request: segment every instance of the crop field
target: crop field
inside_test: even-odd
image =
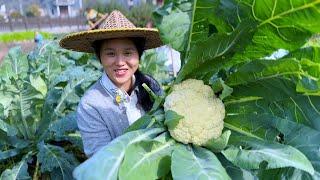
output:
[[[169,75],[165,68],[166,54],[155,50],[147,50],[140,60],[140,70],[153,76],[161,84],[164,91],[163,95],[156,95],[148,86],[144,85],[154,103],[151,110],[131,125],[126,131],[89,158],[85,156],[81,137],[77,124],[76,108],[85,91],[102,76],[103,68],[95,55],[66,50],[58,46],[59,40],[47,40],[40,46],[34,46],[27,50],[17,46],[7,48],[8,52],[0,63],[0,179],[10,180],[17,179],[126,179],[178,179],[188,180],[237,179],[320,179],[320,0],[294,0],[288,1],[266,0],[257,1],[241,0],[187,0],[183,1],[169,0],[153,12],[153,20],[160,33],[163,43],[180,52],[182,67],[176,77]]]

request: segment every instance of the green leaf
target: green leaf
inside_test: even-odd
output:
[[[320,28],[320,24],[317,20],[320,18],[319,7],[320,2],[317,0],[308,0],[304,1],[300,0],[292,1],[279,1],[275,0],[265,1],[254,1],[248,0],[240,1],[228,0],[228,1],[221,3],[221,12],[225,13],[224,16],[227,21],[240,22],[244,19],[250,17],[258,23],[257,31],[253,37],[252,42],[243,53],[237,53],[229,63],[232,64],[245,61],[249,61],[261,58],[267,56],[280,49],[285,49],[291,51],[299,48],[306,43],[313,33],[319,32]],[[238,12],[233,14],[230,12]]]
[[[127,128],[125,132],[128,132],[137,130],[146,128],[150,123],[152,120],[152,116],[148,114],[145,115],[140,118]]]
[[[182,12],[179,12],[175,13],[171,13],[170,15],[163,17],[163,22],[162,20],[161,26],[158,27],[160,32],[161,32],[163,39],[162,39],[166,44],[170,44],[171,47],[179,51],[183,51],[185,46],[185,41],[187,41],[187,35],[190,24],[188,13]],[[172,27],[176,27],[177,28],[172,28]]]
[[[157,111],[160,106],[164,100],[164,97],[157,95],[149,88],[147,84],[143,83],[142,85],[143,87],[148,93],[154,102],[152,107],[150,111],[151,112]]]
[[[22,52],[21,47],[17,46],[18,47],[11,48],[9,51],[7,56],[4,60],[0,67],[0,78],[5,80],[7,81],[11,78],[17,79],[18,77],[22,78],[26,77],[26,75],[28,71],[28,62],[26,56],[27,55],[22,54]]]
[[[61,147],[48,144],[46,144],[42,142],[38,144],[39,151],[37,155],[37,159],[41,165],[41,171],[42,173],[46,172],[50,172],[56,169],[60,172],[59,173],[63,180],[72,179],[72,172],[74,168],[79,164],[73,155],[68,153],[62,148]]]
[[[205,40],[196,42],[190,51],[190,55],[187,62],[183,67],[179,73],[176,81],[179,82],[184,79],[191,78],[207,80],[223,66],[229,58],[233,56],[235,52],[240,52],[246,44],[250,41],[253,31],[255,24],[248,20],[242,22],[232,33],[226,34],[228,33],[214,34],[212,35]]]
[[[8,117],[9,111],[12,107],[11,104],[14,99],[14,97],[13,93],[8,93],[8,92],[4,90],[0,90],[0,104],[2,105],[3,109],[3,115],[4,117]]]
[[[43,104],[41,121],[39,122],[36,133],[37,137],[44,136],[44,134],[48,132],[47,130],[49,127],[51,122],[57,119],[57,114],[53,112],[57,104],[57,100],[61,97],[62,90],[56,89],[55,88],[48,91],[44,104]]]
[[[153,112],[150,112],[146,114],[140,118],[127,128],[125,132],[135,131],[136,130],[148,128],[153,127],[159,127],[156,125],[160,125],[158,126],[163,127],[163,122],[165,118],[164,116],[164,112],[162,108],[159,109]]]
[[[0,151],[0,160],[4,160],[18,155],[19,153],[20,155],[20,149],[18,148],[14,148],[16,149],[12,149],[4,151]]]
[[[31,179],[28,172],[28,166],[27,161],[30,155],[31,154],[28,154],[24,156],[21,161],[16,164],[12,169],[7,169],[1,173],[0,179],[5,180],[22,180]]]
[[[225,82],[220,78],[213,80],[212,85],[211,85],[215,93],[221,92],[221,94],[219,96],[220,99],[222,100],[227,97],[231,95],[233,91],[233,89],[227,85],[226,86]]]
[[[271,60],[258,60],[244,64],[237,68],[237,72],[233,73],[227,78],[226,82],[229,86],[233,86],[258,81],[265,79],[275,78],[280,77],[285,78],[289,78],[293,77],[299,80],[296,85],[297,92],[302,92],[305,94],[320,94],[320,82],[319,78],[320,72],[320,65],[312,61],[306,59],[298,60],[294,58],[283,58],[285,59]]]
[[[23,82],[20,80],[16,80],[15,83],[16,89],[11,92],[7,92],[12,94],[14,96],[13,100],[11,104],[11,112],[10,110],[12,121],[21,134],[26,138],[32,138],[32,137],[34,133],[31,127],[30,126],[31,123],[36,123],[34,122],[38,119],[32,117],[37,114],[37,105],[41,104],[43,97],[29,82]],[[30,120],[30,122],[29,123],[26,121]]]
[[[204,146],[205,147],[213,152],[219,152],[226,148],[228,144],[229,138],[231,134],[231,131],[229,130],[227,130],[222,133],[222,134],[219,138],[215,139],[214,138],[208,141]]]
[[[21,149],[25,148],[29,146],[31,142],[30,140],[21,139],[17,136],[7,136],[2,134],[4,133],[0,133],[0,138],[1,142],[0,144],[4,144],[10,147],[12,147],[16,148]]]
[[[303,153],[309,159],[313,166],[316,172],[315,173],[313,177],[314,179],[318,179],[320,176],[320,153],[319,155],[320,144],[319,137],[320,139],[320,134],[319,130],[314,130],[311,125],[311,127],[305,126],[305,125],[290,121],[283,119],[275,119],[272,123],[272,125],[282,133],[284,137],[283,139],[284,143],[294,147],[296,148]]]
[[[168,128],[169,129],[171,130],[175,128],[178,124],[180,120],[184,118],[184,117],[178,114],[174,111],[170,110],[166,110],[168,111],[165,111],[165,119],[164,123]]]
[[[263,139],[274,140],[278,133],[278,132],[274,130],[270,123],[272,119],[269,114],[268,114],[260,107],[265,105],[261,98],[262,97],[252,97],[248,96],[250,97],[246,97],[230,101],[225,102],[226,108],[226,116],[224,120],[224,127],[232,130],[232,134],[234,133],[238,133],[249,137],[253,137],[259,139]]]
[[[205,149],[200,147],[180,146],[176,146],[172,154],[172,161],[171,168],[173,179],[180,180],[186,180],[201,179],[205,180],[206,179],[210,180],[217,179],[225,180],[230,178],[221,164],[215,155],[211,152]]]
[[[266,118],[261,119],[260,123],[266,125],[270,124],[270,119],[275,116],[285,119],[304,124],[316,130],[320,130],[320,98],[316,96],[304,96],[296,93],[294,81],[278,78],[273,78],[259,81],[254,83],[250,83],[250,89],[248,89],[248,85],[233,87],[234,91],[233,95],[236,97],[241,97],[254,96],[261,97],[265,100],[260,100],[256,102],[246,103],[249,105],[241,104],[235,104],[226,106],[228,112],[226,117],[225,122],[230,123],[229,118],[232,119],[233,123],[238,124],[235,126],[241,126],[247,124],[243,122],[239,123],[239,119],[243,119],[244,122],[246,118],[253,122],[250,126],[255,127],[259,126],[253,126],[254,122],[254,118],[259,119],[262,114],[268,114]],[[242,116],[243,112],[251,112],[246,115]],[[267,93],[265,92],[272,92],[272,97]],[[254,128],[252,129],[256,130],[259,128]],[[229,110],[230,107],[233,110]]]
[[[50,42],[44,46],[46,46],[38,55],[37,53],[35,57],[36,69],[32,72],[38,74],[38,73],[42,73],[46,76],[45,77],[48,87],[49,90],[50,88],[49,84],[50,85],[53,80],[56,76],[59,76],[62,71],[62,66],[64,61],[71,61],[68,59],[66,60],[66,57],[61,54],[62,47],[61,49],[58,44],[54,41],[50,41]]]
[[[291,52],[285,57],[300,59],[298,60],[304,59],[308,59],[314,62],[320,63],[320,47],[304,47],[306,48],[302,48]]]
[[[45,82],[40,76],[30,75],[30,82],[33,87],[43,95],[43,97],[45,97],[47,92],[47,86]]]
[[[288,167],[294,167],[303,170],[312,174],[314,173],[314,169],[312,165],[309,160],[305,156],[305,155],[295,148],[291,146],[272,142],[265,141],[253,138],[244,137],[240,136],[242,137],[237,137],[237,144],[242,143],[240,144],[245,144],[246,147],[250,147],[250,150],[244,149],[238,147],[232,146],[221,152],[225,157],[235,165],[245,169],[258,169],[261,164],[265,162],[267,163],[266,168],[268,169]]]
[[[131,180],[140,179],[157,179],[162,177],[167,174],[170,170],[171,156],[172,151],[176,143],[172,138],[169,141],[162,143],[158,141],[151,140],[147,141],[141,141],[130,145],[126,150],[124,159],[122,164],[119,170],[119,179],[133,179]]]
[[[165,64],[168,59],[167,48],[163,47],[155,49],[153,49],[145,50],[140,60],[139,69],[139,70],[145,74],[151,75],[154,78],[161,84],[166,84],[169,80],[170,82],[170,77],[167,66]]]
[[[12,126],[4,121],[0,119],[0,130],[1,130],[7,134],[7,136],[14,136],[16,135],[18,131],[17,130],[14,126]]]
[[[240,168],[236,166],[229,161],[220,153],[219,154],[215,154],[221,163],[222,165],[226,170],[228,174],[231,178],[233,180],[254,180],[258,177],[256,177],[254,172]]]
[[[118,177],[118,172],[126,151],[127,147],[131,144],[144,140],[151,139],[155,137],[159,134],[165,130],[161,128],[153,128],[151,129],[146,129],[129,132],[117,138],[102,148],[90,158],[76,168],[73,173],[74,178],[81,180],[94,179],[105,179],[116,180]]]
[[[56,121],[55,121],[50,125],[49,130],[53,132],[54,134],[58,136],[62,136],[66,133],[71,132],[78,130],[77,122],[76,117],[76,112],[68,114],[66,116]]]
[[[54,85],[58,86],[57,83],[67,81],[67,84],[62,90],[56,87],[49,90],[43,110],[43,115],[41,120],[37,128],[36,134],[39,136],[44,137],[47,133],[46,129],[49,127],[50,123],[56,119],[56,117],[64,114],[64,110],[68,107],[68,103],[74,103],[79,101],[79,96],[77,95],[76,88],[80,86],[83,83],[96,81],[100,75],[100,73],[93,70],[92,69],[86,70],[82,67],[77,67],[75,68],[70,68],[63,73],[58,77],[56,79],[53,83]],[[73,69],[76,72],[72,72]],[[72,98],[78,98],[75,100]]]
[[[168,1],[162,8],[155,10],[154,17],[157,27],[159,30],[161,38],[164,42],[164,44],[168,44],[174,49],[180,51],[182,59],[183,60],[188,47],[190,43],[186,43],[190,38],[191,32],[188,30],[190,29],[193,4],[189,1]]]
[[[229,76],[226,81],[226,84],[230,86],[242,85],[247,84],[251,82],[260,81],[260,80],[273,78],[286,76],[290,75],[294,75],[298,76],[302,74],[303,74],[300,62],[294,59],[282,59],[280,60],[259,60],[248,63],[241,66],[236,70],[238,71],[234,73]]]

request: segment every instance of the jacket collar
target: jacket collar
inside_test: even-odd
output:
[[[118,92],[119,95],[119,93],[123,95],[124,96],[129,96],[128,94],[116,86],[110,79],[106,73],[105,71],[102,76],[100,81],[102,86],[103,86],[106,91],[110,94],[110,92],[112,96],[115,97]],[[135,79],[136,81],[134,74],[132,77],[132,81],[133,83],[131,84],[135,84]]]

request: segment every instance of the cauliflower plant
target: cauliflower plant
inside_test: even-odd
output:
[[[216,98],[212,90],[209,86],[204,84],[203,81],[194,79],[188,79],[179,84],[173,86],[172,92],[167,96],[165,100],[164,107],[165,111],[171,110],[176,112],[180,115],[185,117],[179,121],[179,122],[175,128],[170,130],[169,131],[172,137],[178,141],[186,144],[191,143],[198,145],[203,145],[209,140],[213,138],[217,138],[221,135],[223,127],[223,120],[225,116],[225,108],[223,102],[218,98]]]

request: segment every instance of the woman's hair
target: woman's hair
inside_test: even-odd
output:
[[[142,84],[144,83],[150,87],[152,91],[159,95],[163,94],[161,87],[157,81],[152,77],[150,75],[146,75],[141,72],[138,70],[134,73],[136,80],[134,86],[131,90],[136,89],[138,86],[138,91],[136,91],[138,100],[138,102],[142,107],[144,111],[148,111],[152,109],[153,102],[148,93],[143,87]],[[139,55],[139,59],[140,59],[144,50],[145,44],[145,40],[146,39],[137,37],[138,38],[130,38],[133,42],[137,49]],[[93,43],[92,47],[94,48],[96,56],[100,61],[101,63],[100,54],[100,50],[102,43],[105,40],[98,40]]]

